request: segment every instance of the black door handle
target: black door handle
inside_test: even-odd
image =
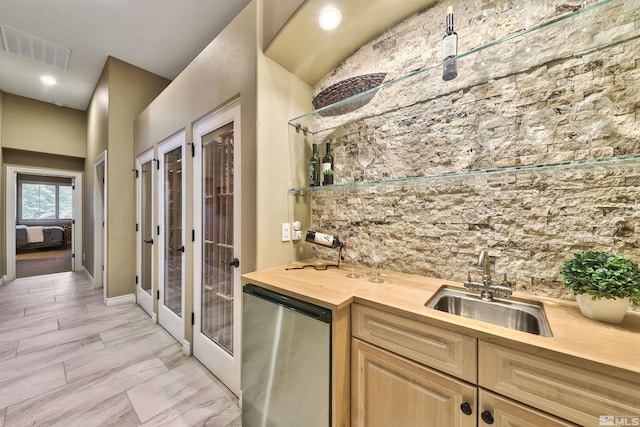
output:
[[[184,253],[185,252],[185,248],[184,246],[174,247],[171,246],[170,249],[175,251]]]
[[[232,266],[236,268],[238,268],[240,263],[238,258],[233,258],[231,261],[225,260],[222,261],[222,263],[228,266]]]
[[[143,242],[149,244],[153,244],[154,242],[154,240],[152,239],[148,239],[150,240],[143,240]]]

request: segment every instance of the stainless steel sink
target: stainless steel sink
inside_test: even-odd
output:
[[[534,301],[530,301],[514,298],[505,299],[501,298],[495,298],[491,301],[484,301],[480,299],[480,294],[466,290],[442,286],[430,300],[425,303],[426,307],[460,316],[490,323],[495,325],[546,337],[551,337],[552,335],[542,304]]]

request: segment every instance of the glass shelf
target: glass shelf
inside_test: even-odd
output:
[[[638,39],[640,35],[639,18],[629,17],[627,25],[611,22],[611,12],[625,3],[621,0],[602,0],[597,3],[559,16],[457,55],[458,78],[450,81],[442,81],[442,61],[391,79],[378,87],[289,120],[290,154],[292,161],[292,186],[288,193],[298,195],[314,194],[320,191],[341,190],[380,185],[427,182],[436,179],[526,171],[632,161],[640,159],[636,150],[592,154],[590,144],[588,154],[544,155],[533,153],[518,154],[516,159],[494,161],[493,145],[476,143],[476,155],[479,148],[484,150],[481,161],[455,159],[445,166],[444,162],[436,167],[428,162],[400,164],[401,174],[389,170],[399,164],[384,158],[394,150],[415,151],[409,146],[397,142],[387,143],[386,129],[406,126],[406,133],[415,132],[414,143],[422,143],[424,127],[416,129],[401,122],[417,117],[424,121],[425,114],[433,114],[433,120],[451,121],[450,131],[466,125],[465,135],[476,134],[479,142],[483,131],[495,132],[497,128],[509,137],[510,151],[522,150],[517,141],[512,140],[513,134],[519,133],[525,109],[511,111],[504,117],[496,117],[506,123],[481,127],[487,123],[466,123],[465,107],[452,111],[441,105],[446,98],[447,105],[473,103],[492,96],[492,91],[500,92],[505,84],[532,76],[536,78],[537,71],[550,69],[562,62],[575,61],[578,68],[590,66],[583,57]],[[338,142],[341,149],[348,149],[353,162],[349,177],[342,180],[338,174],[336,186],[306,187],[305,165],[313,142],[323,148],[325,142]],[[379,170],[356,176],[358,167],[354,159],[358,144],[372,143],[385,146],[386,153],[379,151],[377,159],[388,162],[386,171],[380,164]],[[363,128],[375,129],[375,139],[364,135]],[[634,13],[636,6],[624,6],[624,13]],[[604,62],[602,57],[592,61]]]
[[[569,44],[565,38],[573,33],[565,34],[563,30],[563,24],[570,20],[580,19],[589,22],[596,19],[600,9],[613,2],[615,0],[602,0],[597,3],[560,16],[457,55],[458,75],[456,79],[446,82],[442,81],[440,73],[444,62],[435,63],[383,83],[379,86],[289,120],[289,125],[298,131],[313,135],[321,134],[345,123],[384,114],[394,109],[399,109],[430,100],[441,95],[459,90],[511,74],[518,73],[551,61],[581,54],[639,36],[638,30],[617,34],[610,34],[605,31],[580,39],[576,38]],[[385,91],[410,90],[417,79],[431,78],[434,74],[440,81],[434,80],[433,90],[419,97],[412,93],[410,99],[403,103],[386,104]],[[548,37],[548,44],[532,55],[531,46],[526,46],[526,35],[546,30]],[[358,106],[365,105],[350,113],[340,114],[341,111],[348,110],[350,105]],[[465,67],[471,71],[465,73]],[[373,98],[369,103],[366,98]]]
[[[581,167],[614,166],[618,165],[622,166],[640,160],[640,154],[638,155],[582,160],[543,164],[529,165],[494,169],[478,170],[467,172],[457,172],[441,174],[427,175],[423,176],[375,181],[370,181],[324,186],[295,188],[289,189],[289,193],[295,195],[306,195],[321,191],[336,191],[368,187],[379,185],[407,184],[416,183],[427,182],[439,179],[449,179],[465,177],[484,176],[495,174],[524,173],[571,167]]]

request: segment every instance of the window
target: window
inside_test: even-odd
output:
[[[72,186],[66,184],[21,182],[19,187],[20,191],[19,215],[20,221],[55,220],[72,220],[73,208]]]

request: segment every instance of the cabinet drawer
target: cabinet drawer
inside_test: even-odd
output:
[[[479,341],[479,385],[498,393],[557,416],[585,426],[600,426],[599,416],[640,416],[640,384],[635,383],[616,378],[594,371],[585,370],[575,366],[492,344]]]
[[[538,427],[542,426],[549,427],[577,427],[577,425],[557,418],[538,410],[531,408],[485,390],[479,389],[478,424],[479,427]],[[485,422],[483,416],[484,411],[488,411],[493,419],[493,423]]]
[[[415,426],[436,427],[474,427],[476,423],[476,401],[477,387],[468,384],[356,339],[352,339],[352,426],[357,427],[411,427]],[[461,407],[464,403],[470,409],[468,414],[463,413]]]
[[[370,343],[372,343],[415,361],[473,383],[477,382],[477,366],[476,359],[477,342],[476,338],[449,331],[418,321],[358,304],[354,304],[352,310],[353,327],[352,335]]]

